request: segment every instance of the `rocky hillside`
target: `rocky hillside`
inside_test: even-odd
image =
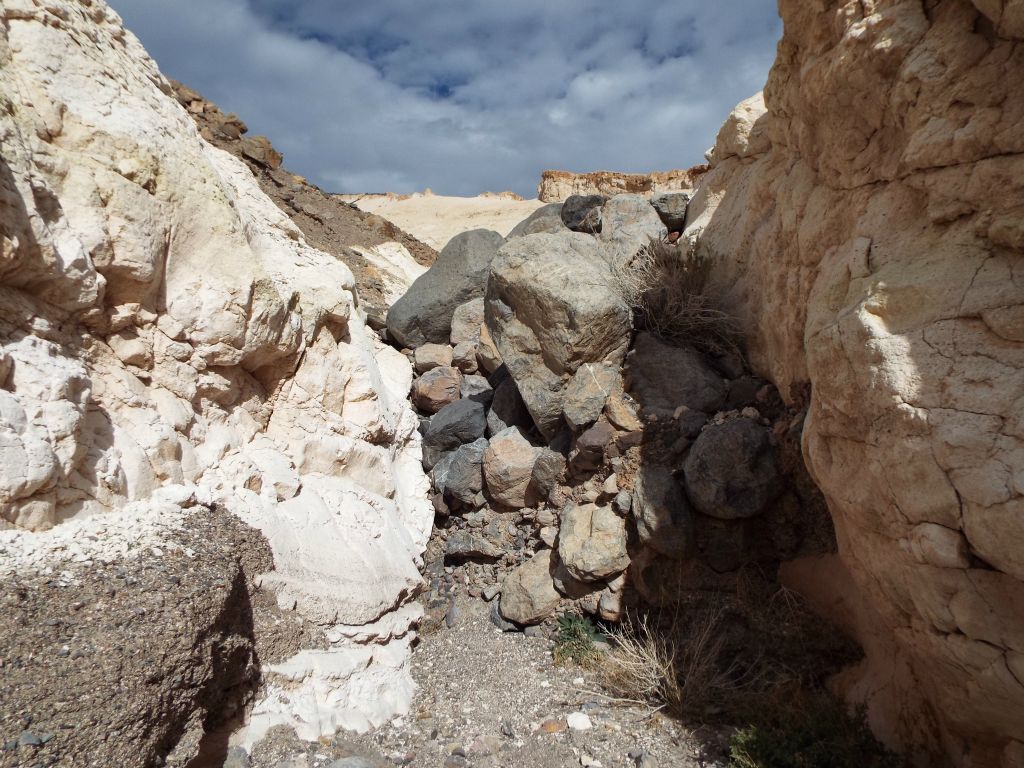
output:
[[[0,243],[0,598],[6,619],[0,641],[1,765],[37,760],[66,765],[185,765],[201,751],[211,759],[227,745],[215,732],[244,711],[250,714],[243,742],[285,723],[310,740],[343,727],[365,729],[406,710],[413,687],[406,664],[419,607],[409,600],[422,581],[417,568],[432,521],[415,415],[406,400],[412,366],[367,328],[353,272],[342,260],[313,246],[294,222],[263,193],[249,165],[207,141],[144,50],[108,7],[95,1],[17,2],[3,2],[0,29]],[[288,184],[267,144],[254,161],[258,173]],[[328,200],[318,209],[365,224],[369,217]],[[316,191],[295,182],[296,205],[316,198]]]
[[[201,136],[212,145],[230,153],[248,166],[263,192],[286,214],[304,235],[309,245],[342,261],[352,271],[359,289],[359,299],[371,317],[383,317],[387,308],[436,257],[434,248],[398,228],[392,220],[347,204],[338,196],[326,193],[283,167],[283,158],[266,137],[248,135],[247,126],[237,115],[224,113],[214,104],[183,84],[169,80],[175,97],[197,124]]]
[[[676,191],[692,191],[706,170],[706,166],[699,165],[685,170],[675,170],[645,174],[632,174],[604,171],[579,174],[560,170],[544,170],[538,188],[538,199],[544,203],[562,202],[572,195],[598,195],[611,196],[619,194],[640,194],[648,197],[653,194]]]

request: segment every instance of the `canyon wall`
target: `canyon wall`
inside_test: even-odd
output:
[[[161,530],[182,527],[182,515],[229,512],[263,533],[273,554],[274,569],[255,578],[283,614],[272,622],[311,638],[280,658],[265,657],[247,740],[278,723],[291,724],[304,739],[377,724],[406,709],[413,684],[405,666],[418,607],[408,601],[421,583],[417,565],[433,520],[420,461],[418,422],[406,399],[411,380],[411,364],[366,327],[350,269],[340,260],[308,245],[300,229],[263,194],[245,163],[206,142],[160,72],[114,12],[96,0],[5,0],[0,8],[0,234],[0,528],[0,568],[9,586],[31,571],[68,572],[130,557],[152,561]],[[180,628],[155,622],[146,631],[155,639]],[[103,739],[89,757],[116,760]],[[144,719],[146,710],[127,708],[111,717]],[[99,516],[120,520],[109,539]]]
[[[867,659],[835,682],[848,698],[866,703],[871,725],[887,742],[913,750],[922,765],[1021,766],[1024,760],[1024,215],[1024,3],[964,0],[780,0],[785,31],[766,90],[738,107],[720,132],[708,172],[689,208],[687,237],[715,259],[729,306],[746,325],[752,363],[793,402],[810,397],[803,445],[808,466],[826,496],[835,522],[841,560],[794,563],[787,575],[860,635]]]
[[[695,188],[707,166],[699,165],[688,169],[638,174],[601,171],[580,174],[559,170],[544,170],[538,188],[538,200],[549,203],[563,201],[572,195],[593,195],[614,196],[620,194],[641,194],[649,197],[655,194],[674,191],[688,191]]]

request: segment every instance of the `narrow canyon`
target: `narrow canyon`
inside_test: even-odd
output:
[[[275,146],[186,84],[168,79],[104,0],[0,0],[0,766],[363,768],[378,766],[739,766],[746,713],[804,695],[832,700],[882,766],[1024,768],[1024,2],[1015,0],[778,0],[784,31],[765,89],[731,111],[701,166],[646,174],[544,172],[535,201],[504,193],[468,197],[333,194],[290,172]],[[672,648],[665,667],[637,672],[635,650]]]

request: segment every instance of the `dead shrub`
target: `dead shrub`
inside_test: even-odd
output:
[[[711,288],[710,277],[714,260],[703,249],[671,244],[658,240],[646,244],[628,261],[616,270],[616,280],[623,298],[638,314],[645,328],[670,342],[691,344],[702,351],[716,356],[740,353],[740,331],[737,321],[721,308],[721,300]]]
[[[672,714],[704,714],[709,707],[719,707],[732,699],[748,684],[734,664],[723,662],[723,636],[720,630],[721,611],[705,610],[692,615],[685,623],[680,613],[675,613],[668,625],[660,625],[658,620],[645,617],[631,617],[612,633],[613,650],[603,657],[601,669],[606,687],[623,697],[666,708]]]

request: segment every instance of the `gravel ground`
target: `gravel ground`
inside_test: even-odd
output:
[[[602,693],[594,672],[572,664],[554,664],[551,640],[545,636],[501,632],[489,620],[489,604],[463,595],[457,599],[449,621],[423,637],[413,657],[413,673],[419,688],[411,714],[363,736],[343,735],[326,744],[302,744],[282,728],[254,747],[251,768],[366,768],[401,765],[447,768],[562,768],[569,766],[692,768],[721,765],[707,751],[720,754],[721,733],[697,733],[645,706],[614,701]]]

